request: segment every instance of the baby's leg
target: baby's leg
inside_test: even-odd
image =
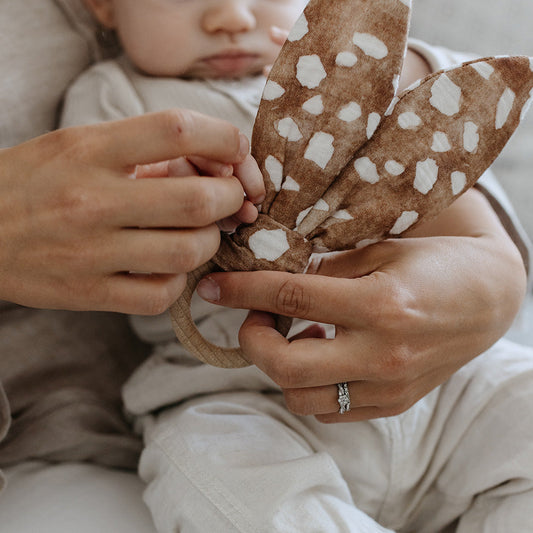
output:
[[[445,469],[441,485],[449,485],[448,493],[456,496],[473,495],[472,503],[459,519],[457,533],[533,532],[533,349],[522,347],[506,342],[501,342],[489,352],[490,356],[479,372],[479,378],[485,381],[487,388],[493,387],[493,394],[480,394],[470,409],[478,414],[461,439],[461,447]]]
[[[141,459],[140,474],[147,484],[144,498],[151,510],[158,532],[202,533],[235,532],[293,533],[356,532],[378,533],[387,531],[355,506],[345,481],[329,454],[318,449],[319,442],[299,418],[290,414],[283,405],[280,393],[239,392],[218,394],[197,399],[161,414],[146,434],[146,447]],[[346,445],[358,446],[353,442]]]
[[[406,413],[388,420],[393,435],[390,489],[377,518],[382,524],[402,532],[431,533],[450,531],[457,533],[482,533],[533,532],[533,349],[501,341],[484,354],[465,366],[441,387],[422,400]],[[357,501],[357,487],[350,484],[350,467],[348,458],[335,457]]]

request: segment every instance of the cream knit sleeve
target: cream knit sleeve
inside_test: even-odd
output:
[[[117,61],[111,60],[98,63],[90,68],[78,77],[68,89],[64,99],[60,123],[60,127],[66,127],[93,124],[101,122],[120,119],[143,114],[145,110],[133,86]]]

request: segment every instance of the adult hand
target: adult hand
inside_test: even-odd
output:
[[[525,290],[525,275],[520,256],[479,193],[472,191],[443,215],[449,235],[437,236],[443,226],[437,221],[430,223],[413,238],[386,241],[358,250],[328,256],[315,264],[314,275],[265,272],[225,273],[211,274],[199,284],[198,292],[208,300],[231,307],[252,309],[335,324],[335,339],[325,339],[315,325],[290,341],[275,331],[272,314],[252,311],[240,331],[240,343],[247,357],[281,386],[289,411],[303,415],[314,414],[323,422],[344,422],[395,415],[404,411],[497,340],[509,326],[517,311]],[[340,416],[335,383],[348,382],[351,399],[351,411]],[[469,215],[461,220],[460,211],[467,206]],[[472,236],[463,236],[466,227]]]
[[[256,214],[248,201],[243,204],[245,193],[252,202],[260,202],[263,194],[262,178],[255,163],[248,154],[248,141],[229,123],[188,111],[172,110],[115,122],[56,131],[12,148],[0,150],[0,299],[34,307],[105,310],[142,314],[161,313],[178,297],[185,285],[186,273],[208,260],[218,249],[220,237],[216,222],[236,214],[246,222]],[[186,173],[179,157],[196,155],[195,169],[207,169],[213,177],[197,177],[198,171]],[[153,179],[128,179],[135,175]]]

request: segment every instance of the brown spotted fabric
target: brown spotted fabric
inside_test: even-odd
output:
[[[267,194],[257,221],[226,237],[212,263],[189,276],[189,290],[171,308],[172,321],[180,341],[201,360],[218,366],[233,367],[249,364],[239,349],[221,349],[205,342],[195,329],[189,310],[190,296],[201,276],[211,269],[304,271],[311,253],[344,250],[395,237],[441,211],[472,186],[495,159],[524,116],[533,94],[533,60],[526,57],[485,58],[432,74],[397,97],[396,93],[405,52],[410,12],[410,0],[346,0],[338,2],[311,0],[290,34],[267,80],[254,128],[251,150],[263,173]]]

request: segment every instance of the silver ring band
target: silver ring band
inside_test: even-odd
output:
[[[337,383],[338,393],[338,403],[340,407],[339,410],[339,414],[343,414],[350,411],[350,396],[347,382]]]

